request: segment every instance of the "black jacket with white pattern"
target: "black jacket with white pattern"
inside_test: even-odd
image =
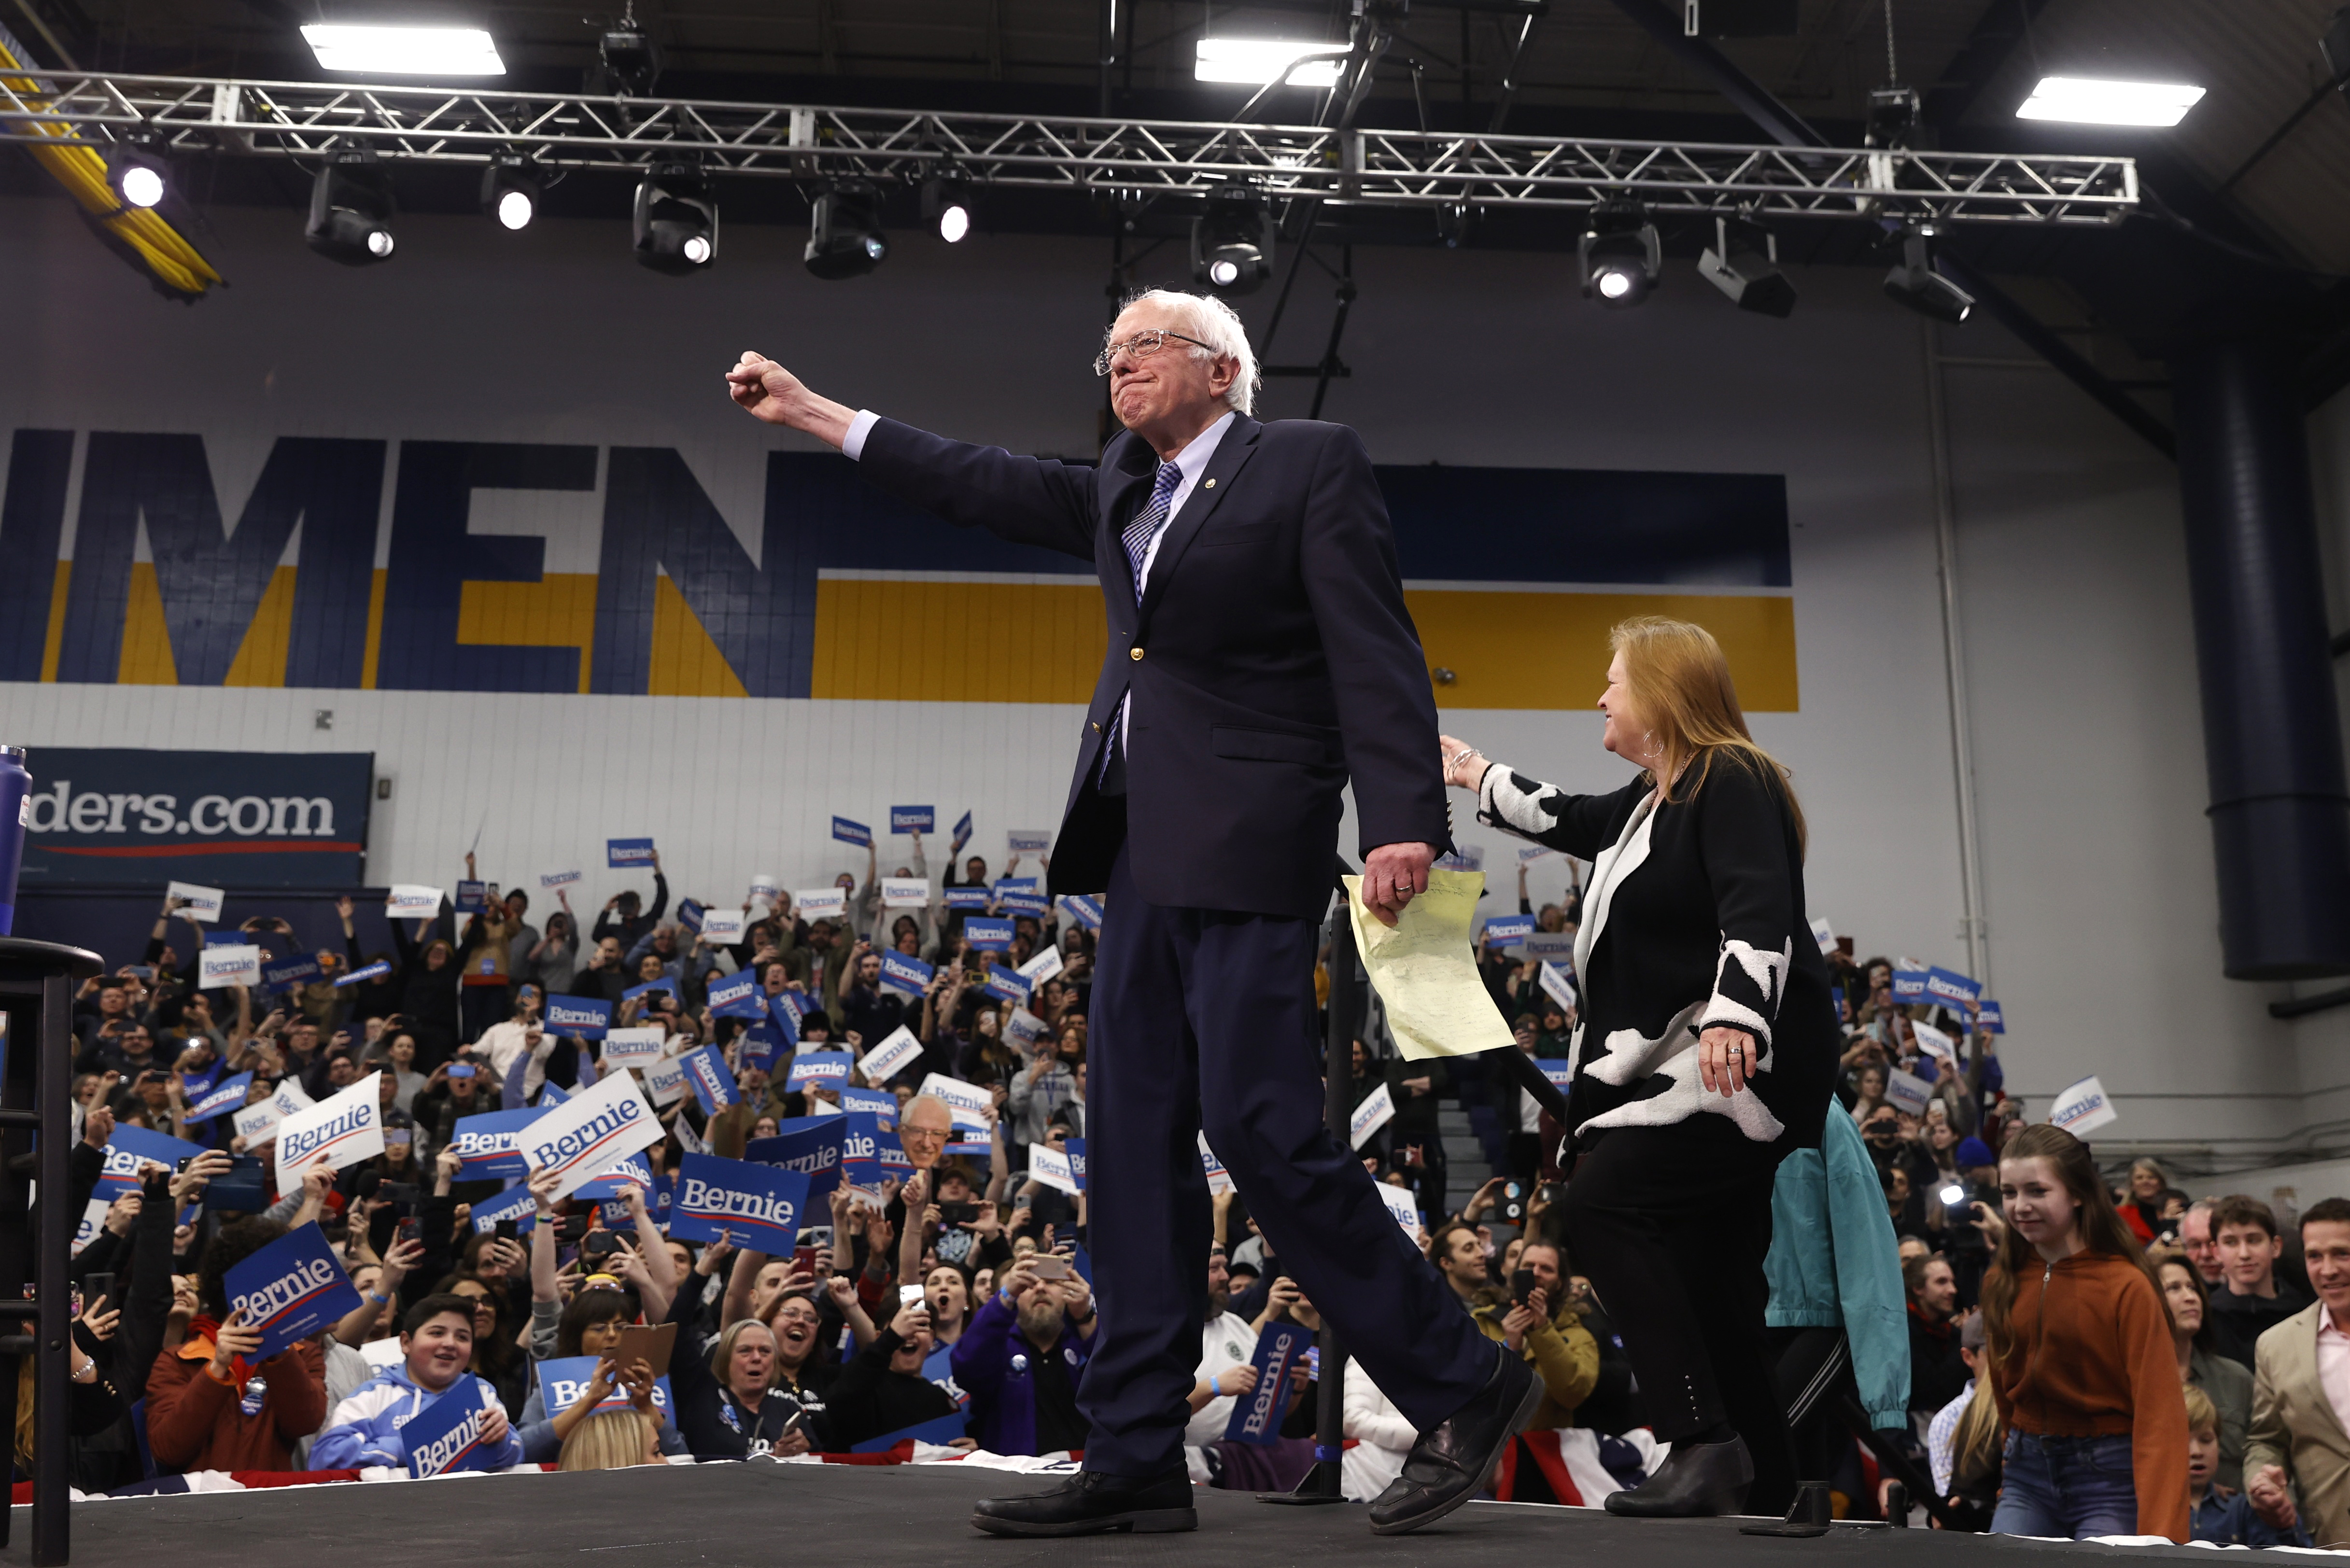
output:
[[[1675,1124],[1703,1114],[1725,1116],[1750,1139],[1798,1148],[1818,1146],[1838,1052],[1826,967],[1807,923],[1799,833],[1784,791],[1733,751],[1699,755],[1684,773],[1671,802],[1659,805],[1649,774],[1608,795],[1571,795],[1494,763],[1480,784],[1479,820],[1595,864],[1575,953],[1581,994],[1570,1109],[1575,1130]],[[1700,1031],[1718,1024],[1744,1030],[1755,1038],[1762,1065],[1747,1087],[1730,1098],[1703,1087],[1695,1044]]]

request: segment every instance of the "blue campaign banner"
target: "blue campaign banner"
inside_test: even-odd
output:
[[[1929,971],[1925,969],[1895,969],[1892,977],[1892,994],[1895,1003],[1902,1005],[1921,1003],[1927,1000],[1927,987]]]
[[[1514,944],[1532,933],[1534,928],[1535,918],[1529,913],[1491,918],[1485,921],[1482,937],[1486,942],[1504,947]]]
[[[298,954],[285,960],[265,963],[261,967],[264,989],[274,992],[284,992],[317,980],[322,971],[315,955]]]
[[[889,808],[890,831],[894,835],[907,835],[916,832],[932,832],[935,828],[936,813],[934,807],[928,805],[894,805]]]
[[[738,1058],[742,1069],[772,1073],[776,1061],[783,1054],[785,1044],[782,1033],[773,1022],[752,1023],[742,1034]]]
[[[801,993],[785,992],[767,997],[766,1007],[769,1022],[781,1036],[784,1044],[796,1048],[800,1037],[799,1023],[802,1010],[799,1004]]]
[[[407,1467],[412,1480],[488,1468],[496,1452],[484,1443],[484,1433],[491,1408],[497,1407],[497,1397],[487,1384],[470,1373],[463,1375],[435,1403],[400,1426],[399,1434],[408,1453]]]
[[[702,1047],[682,1056],[688,1080],[705,1116],[712,1115],[737,1103],[740,1096],[736,1081],[719,1047],[713,1044]]]
[[[785,1085],[787,1090],[802,1090],[812,1085],[838,1088],[844,1085],[855,1061],[854,1054],[847,1050],[827,1050],[803,1051],[795,1056]]]
[[[1225,1436],[1226,1440],[1271,1447],[1280,1441],[1280,1429],[1289,1404],[1289,1371],[1312,1342],[1312,1335],[1300,1324],[1282,1323],[1269,1324],[1259,1337],[1253,1362],[1258,1376],[1253,1392],[1238,1397]]]
[[[550,1080],[543,1084],[536,1106],[543,1110],[561,1106],[570,1098],[570,1094]]]
[[[897,1134],[880,1129],[878,1117],[868,1113],[852,1112],[837,1118],[848,1124],[844,1137],[841,1179],[854,1186],[872,1188],[892,1173],[902,1179],[910,1174],[910,1165],[904,1159],[902,1145]]]
[[[917,957],[891,950],[882,952],[879,982],[882,990],[898,992],[910,997],[920,997],[928,987],[935,971],[934,967]]]
[[[666,991],[673,997],[680,997],[679,985],[673,981],[665,977],[654,981],[643,982],[624,990],[622,997],[623,1002],[638,999],[656,991]]]
[[[481,880],[461,880],[456,883],[454,904],[455,912],[462,915],[487,912],[487,883]]]
[[[2003,1013],[2000,1002],[1985,996],[1980,1000],[1979,1023],[1981,1029],[1991,1033],[2004,1034]]]
[[[695,900],[688,898],[680,901],[677,907],[679,922],[691,931],[699,934],[702,929],[705,908]]]
[[[969,918],[963,922],[963,934],[973,950],[984,951],[1007,951],[1014,933],[1014,922],[1007,919],[989,919]]]
[[[962,1141],[951,1142],[944,1147],[943,1157],[956,1159],[975,1166],[983,1175],[992,1165],[993,1151],[991,1140],[967,1138]]]
[[[140,1190],[139,1169],[142,1162],[153,1162],[173,1171],[180,1160],[204,1152],[201,1145],[126,1124],[116,1127],[103,1150],[104,1165],[93,1196],[111,1200]]]
[[[944,905],[950,910],[967,911],[984,910],[991,906],[993,899],[992,892],[987,888],[958,885],[945,888],[942,894]]]
[[[600,1038],[610,1027],[614,1008],[608,1000],[556,994],[546,997],[544,1027],[548,1032],[559,1034]]]
[[[846,1115],[787,1119],[781,1123],[777,1136],[747,1143],[743,1153],[745,1161],[804,1174],[810,1179],[806,1198],[809,1202],[827,1196],[840,1183],[848,1118]]]
[[[954,826],[950,853],[958,856],[972,837],[973,821],[972,811],[966,810]]]
[[[1014,970],[1001,966],[992,966],[987,971],[982,989],[985,994],[1017,1003],[1024,1003],[1030,996],[1030,989],[1025,980]]]
[[[849,1452],[857,1454],[887,1452],[903,1442],[919,1442],[944,1446],[968,1436],[966,1414],[961,1411],[873,1438],[853,1445]]]
[[[188,1111],[188,1120],[206,1120],[244,1108],[247,1092],[255,1075],[253,1071],[246,1071],[221,1082],[199,1097],[195,1097]]]
[[[388,961],[380,961],[353,971],[336,979],[334,984],[338,989],[386,977],[390,973],[390,966]]]
[[[639,1153],[628,1157],[611,1168],[610,1172],[583,1184],[573,1192],[572,1197],[584,1200],[604,1200],[621,1197],[626,1186],[632,1184],[645,1188],[650,1195],[654,1180],[653,1173],[645,1155]]]
[[[1006,893],[1035,893],[1041,891],[1040,878],[1034,877],[999,878],[993,885],[993,891],[1000,898]]]
[[[1962,974],[1934,966],[1927,971],[1925,991],[1926,1000],[1961,1012],[1981,994],[1981,984]]]
[[[997,901],[998,908],[1009,914],[1024,914],[1042,918],[1049,913],[1050,900],[1041,894],[1009,892],[1001,895]]]
[[[647,838],[608,839],[608,868],[623,868],[651,867],[654,857],[654,840]]]
[[[515,1220],[520,1233],[528,1233],[536,1226],[536,1202],[526,1186],[517,1184],[495,1198],[472,1205],[470,1214],[473,1229],[476,1233],[491,1231],[499,1220]]]
[[[1070,1164],[1072,1174],[1081,1193],[1086,1189],[1087,1170],[1087,1140],[1081,1137],[1065,1138],[1064,1148]]]
[[[779,993],[783,1000],[789,1003],[798,1017],[803,1018],[817,1009],[817,1001],[804,991],[789,990]],[[798,1038],[795,1030],[794,1040]]]
[[[1078,921],[1090,929],[1098,930],[1102,926],[1105,911],[1104,907],[1098,898],[1091,896],[1071,896],[1065,901]]]
[[[1575,1064],[1569,1058],[1536,1058],[1535,1064],[1553,1085],[1564,1090],[1571,1087]]]
[[[656,1179],[648,1201],[648,1208],[657,1225],[666,1231],[673,1206],[676,1182],[673,1176],[665,1174]]]
[[[34,753],[35,782],[23,807],[26,834],[20,878],[23,888],[124,887],[151,891],[174,879],[213,888],[347,889],[361,886],[374,769],[372,753],[292,753],[40,747]]]
[[[553,1357],[537,1363],[537,1377],[544,1405],[550,1417],[565,1412],[585,1396],[594,1378],[598,1356]],[[631,1407],[627,1389],[617,1383],[589,1414],[613,1413]],[[657,1376],[651,1399],[656,1407],[674,1419],[673,1397],[668,1376]]]
[[[317,1224],[308,1222],[266,1244],[227,1270],[222,1281],[231,1312],[242,1312],[244,1324],[260,1329],[263,1342],[247,1359],[254,1364],[267,1360],[292,1345],[324,1330],[362,1304],[359,1293]]]
[[[724,1233],[736,1247],[762,1251],[772,1257],[788,1257],[795,1249],[799,1226],[810,1196],[810,1175],[756,1162],[688,1152],[681,1159],[670,1221],[671,1237],[684,1241],[714,1241]]]
[[[831,836],[836,840],[859,846],[870,846],[874,841],[869,826],[837,815],[831,818]]]
[[[459,1179],[473,1180],[527,1177],[528,1166],[520,1150],[520,1134],[551,1107],[543,1106],[485,1113],[455,1119],[449,1147],[460,1157]]]
[[[842,1108],[845,1112],[874,1115],[880,1130],[896,1132],[899,1106],[896,1096],[886,1091],[843,1086],[840,1092]]]
[[[710,1010],[714,1015],[749,1019],[756,1019],[764,1015],[766,1010],[759,978],[754,970],[746,969],[711,983],[707,994]]]

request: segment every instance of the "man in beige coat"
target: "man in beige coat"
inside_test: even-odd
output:
[[[2350,1200],[2337,1198],[2317,1203],[2303,1218],[2302,1228],[2309,1280],[2319,1299],[2316,1303],[2263,1333],[2257,1343],[2253,1411],[2244,1462],[2248,1496],[2264,1516],[2293,1506],[2287,1484],[2298,1496],[2298,1515],[2318,1547],[2350,1548]]]

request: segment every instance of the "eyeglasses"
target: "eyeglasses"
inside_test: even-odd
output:
[[[903,1127],[900,1130],[901,1142],[908,1139],[917,1139],[928,1142],[943,1142],[948,1136],[945,1132],[920,1127]]]
[[[1135,359],[1146,358],[1159,352],[1165,346],[1166,340],[1171,338],[1214,351],[1212,346],[1178,333],[1157,328],[1141,330],[1125,342],[1107,344],[1095,358],[1094,367],[1097,376],[1108,376],[1113,358],[1121,352]]]

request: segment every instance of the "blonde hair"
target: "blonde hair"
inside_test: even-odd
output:
[[[1700,625],[1658,616],[1638,616],[1619,622],[1609,634],[1611,650],[1623,657],[1626,680],[1640,716],[1663,753],[1659,766],[1649,770],[1662,805],[1671,803],[1686,765],[1696,763],[1687,792],[1692,798],[1702,787],[1717,757],[1728,757],[1777,787],[1794,816],[1800,846],[1807,847],[1807,826],[1783,766],[1753,742],[1737,697],[1727,659],[1714,636]]]
[[[2215,1432],[2219,1429],[2219,1419],[2215,1405],[2207,1393],[2199,1386],[2190,1383],[2183,1386],[2187,1422],[2186,1429],[2190,1437],[2198,1433]]]
[[[646,1419],[634,1409],[589,1415],[575,1426],[562,1442],[557,1469],[564,1471],[611,1469],[647,1464],[650,1437]]]

